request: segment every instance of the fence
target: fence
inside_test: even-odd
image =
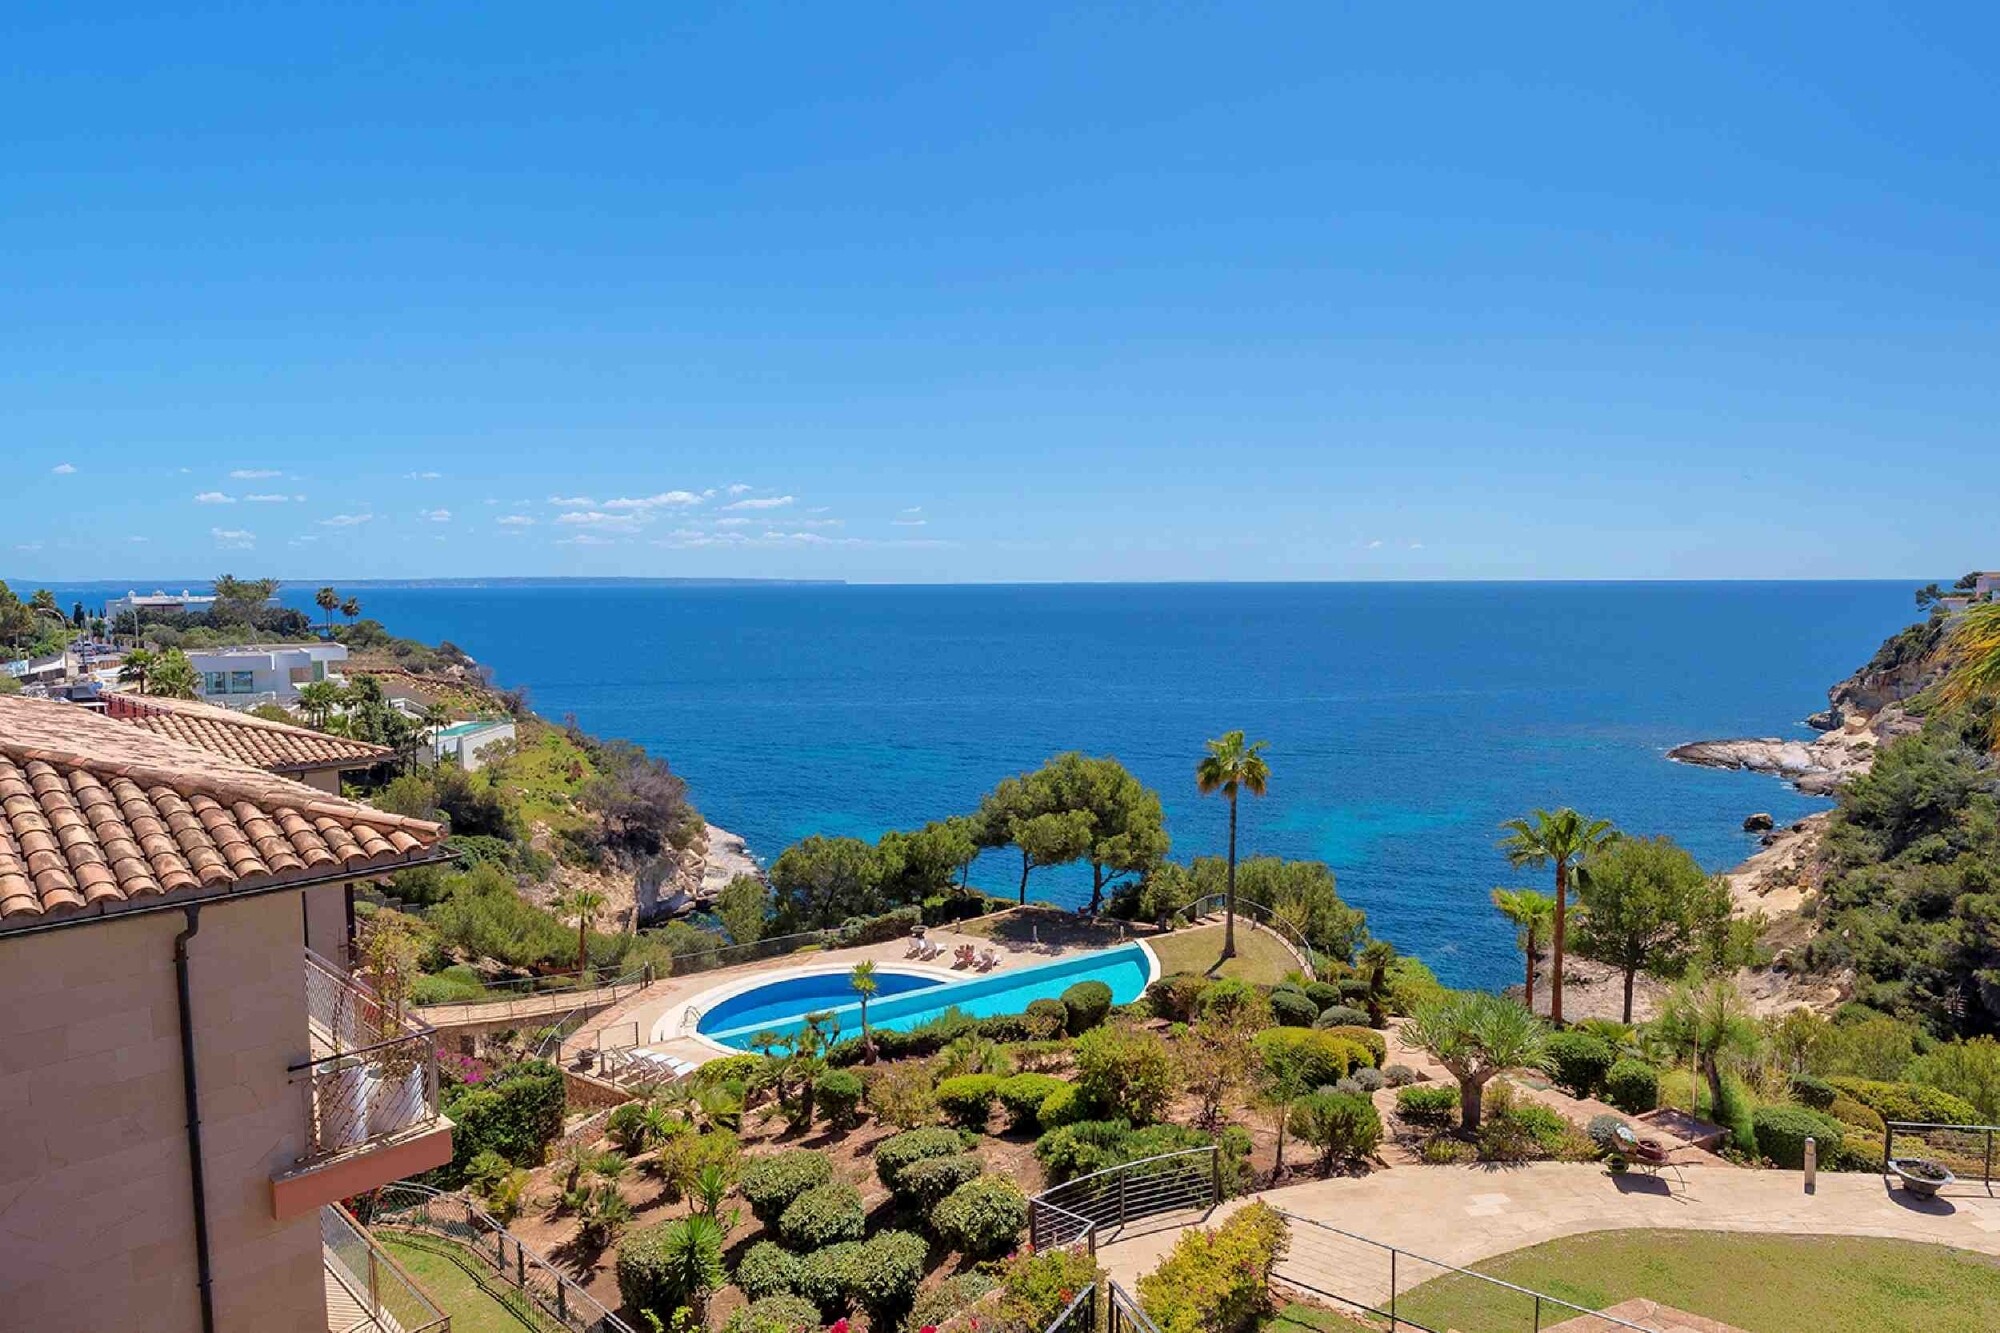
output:
[[[328,1326],[332,1333],[448,1333],[450,1320],[343,1207],[335,1203],[320,1208],[324,1269],[346,1299],[346,1309],[330,1289]]]
[[[1322,957],[1300,932],[1269,906],[1246,898],[1238,894],[1235,905],[1237,912],[1276,934],[1300,964],[1308,979],[1321,976]],[[1176,927],[1190,924],[1204,916],[1226,910],[1227,894],[1215,893],[1197,898],[1169,915],[1167,919]]]
[[[1031,1197],[1029,1212],[1030,1244],[1036,1249],[1081,1247],[1094,1254],[1102,1234],[1148,1217],[1172,1213],[1205,1212],[1214,1208],[1222,1197],[1220,1151],[1213,1145],[1145,1158],[1072,1179]]]
[[[1884,1127],[1884,1174],[1894,1172],[1890,1164],[1898,1159],[1922,1158],[1937,1162],[1952,1172],[1958,1183],[1981,1185],[1990,1196],[1994,1189],[1995,1136],[2000,1133],[2000,1125],[1957,1125],[1888,1121]]]
[[[1460,1267],[1444,1263],[1278,1209],[1292,1230],[1289,1251],[1272,1272],[1273,1282],[1359,1312],[1375,1328],[1423,1333],[1446,1333],[1449,1327],[1477,1329],[1481,1333],[1532,1333],[1579,1316],[1591,1316],[1590,1333],[1631,1330],[1647,1333],[1643,1326]],[[1419,1292],[1414,1289],[1442,1277],[1448,1291]],[[1468,1304],[1479,1311],[1476,1324],[1466,1314]],[[1449,1300],[1451,1325],[1444,1323],[1445,1300]]]
[[[401,1181],[379,1190],[370,1215],[370,1225],[377,1230],[406,1230],[450,1240],[523,1298],[513,1303],[518,1314],[533,1327],[552,1333],[633,1333],[632,1328],[466,1198]]]

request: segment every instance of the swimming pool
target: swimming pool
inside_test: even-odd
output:
[[[869,1026],[885,1031],[918,1028],[952,1008],[975,1018],[1020,1013],[1035,999],[1054,998],[1079,981],[1098,980],[1109,985],[1116,1005],[1138,999],[1158,973],[1158,963],[1144,945],[1136,943],[1028,967],[1010,968],[957,980],[911,972],[878,971],[881,988],[869,1004]],[[752,1049],[751,1039],[768,1031],[782,1039],[800,1030],[804,1013],[831,1010],[841,1036],[859,1035],[861,1013],[844,970],[784,977],[722,998],[701,1014],[695,1031],[705,1040],[735,1050]]]

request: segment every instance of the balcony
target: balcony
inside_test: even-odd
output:
[[[448,1162],[451,1156],[450,1122],[441,1114],[435,1045],[431,1028],[390,1011],[370,989],[309,949],[304,954],[310,1058],[292,1068],[292,1083],[300,1088],[304,1127],[303,1148],[294,1166],[272,1177],[274,1213],[280,1220]]]

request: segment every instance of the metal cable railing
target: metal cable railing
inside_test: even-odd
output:
[[[1096,1333],[1096,1305],[1097,1285],[1094,1283],[1083,1288],[1041,1333]]]
[[[1237,912],[1276,934],[1301,965],[1308,978],[1317,978],[1321,975],[1322,956],[1301,933],[1271,907],[1238,894],[1235,905]],[[1168,915],[1167,920],[1171,923],[1191,924],[1200,917],[1226,910],[1227,893],[1210,893],[1196,898]]]
[[[1886,1121],[1883,1140],[1884,1175],[1896,1174],[1893,1162],[1926,1159],[1944,1166],[1956,1179],[1953,1183],[1982,1186],[1989,1195],[1993,1193],[1996,1139],[2000,1126],[1939,1124],[1919,1122]]]
[[[1470,1285],[1476,1293],[1482,1333],[1538,1333],[1549,1325],[1588,1315],[1596,1333],[1619,1329],[1646,1333],[1644,1326],[1464,1268],[1434,1260],[1277,1208],[1291,1229],[1289,1249],[1270,1274],[1273,1282],[1383,1320],[1389,1330],[1411,1329],[1419,1333],[1449,1333],[1442,1327],[1429,1322],[1431,1303],[1417,1288],[1442,1277]],[[1453,1292],[1452,1310],[1463,1321],[1464,1294]]]
[[[1106,1283],[1107,1295],[1107,1310],[1106,1327],[1109,1333],[1158,1333],[1158,1329],[1137,1300],[1114,1280]]]
[[[1094,1254],[1101,1233],[1142,1219],[1172,1213],[1211,1211],[1222,1199],[1220,1153],[1211,1145],[1128,1162],[1061,1183],[1029,1199],[1030,1242],[1036,1249],[1081,1247]]]
[[[315,1057],[291,1068],[292,1080],[305,1086],[307,1134],[301,1162],[360,1147],[398,1134],[439,1117],[439,1082],[434,1033],[426,1026],[395,1015],[367,986],[307,949],[305,963],[310,1045]]]
[[[370,1215],[370,1225],[379,1231],[402,1229],[450,1240],[524,1298],[515,1311],[533,1326],[549,1333],[633,1333],[630,1326],[464,1196],[444,1193],[405,1181],[379,1190]]]
[[[328,1327],[334,1333],[448,1333],[452,1321],[340,1204],[330,1204],[320,1208],[324,1269],[330,1279]]]

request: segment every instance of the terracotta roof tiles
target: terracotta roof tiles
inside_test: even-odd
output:
[[[169,894],[235,889],[351,871],[390,870],[437,846],[443,834],[439,825],[389,813],[336,797],[229,757],[63,703],[0,696],[0,925],[119,906]]]
[[[115,693],[107,698],[108,716],[161,735],[235,758],[253,766],[280,773],[329,768],[359,768],[382,762],[394,753],[386,747],[255,717],[223,708],[193,702]]]

